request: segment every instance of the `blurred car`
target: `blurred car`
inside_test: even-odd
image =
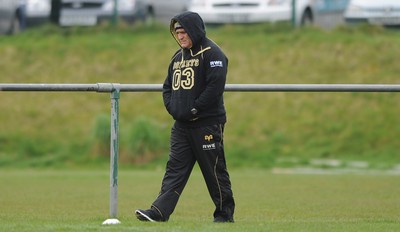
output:
[[[278,21],[292,21],[292,0],[192,0],[190,5],[189,10],[199,13],[203,19],[205,23],[212,24],[239,23],[277,22]],[[313,0],[296,0],[296,10],[295,12],[296,24],[309,24],[313,22],[314,16]]]
[[[361,23],[367,23],[375,25],[392,26],[400,26],[400,0],[381,0],[377,1],[365,0],[351,0],[344,14],[345,23],[346,22],[350,24]]]
[[[25,22],[27,27],[35,26],[38,25],[43,24],[49,21],[50,14],[51,8],[51,0],[25,0],[26,2],[25,14],[26,22]]]
[[[183,12],[187,10],[191,0],[148,0],[147,3],[149,7],[150,11],[151,11],[155,18],[163,22],[169,23],[169,21],[171,18],[179,13]]]
[[[20,0],[0,0],[0,34],[12,34],[16,33],[20,30],[21,24],[20,26],[21,16]]]
[[[148,20],[150,16],[146,2],[146,0],[117,0],[119,1],[111,0],[61,0],[59,24],[62,26],[92,26],[100,23],[103,21],[111,21],[115,15],[117,19],[121,19],[127,23],[132,23],[136,21],[144,21]],[[115,2],[117,2],[116,12],[114,8]]]

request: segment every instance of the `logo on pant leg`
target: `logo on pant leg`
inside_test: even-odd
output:
[[[212,150],[216,149],[216,147],[215,143],[210,143],[212,144],[203,144],[202,146],[203,150]],[[205,135],[204,137],[205,141],[211,142],[209,141],[213,140],[213,135]]]
[[[213,144],[203,144],[202,148],[204,149],[202,150],[212,150],[216,149],[216,147],[215,143],[211,143]]]
[[[204,139],[209,142],[213,139],[213,135],[205,135]]]

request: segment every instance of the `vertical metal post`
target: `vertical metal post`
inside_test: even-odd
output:
[[[114,89],[111,93],[111,130],[110,153],[110,216],[114,218],[117,216],[118,204],[118,156],[119,142],[118,138],[119,116],[119,101],[120,93],[119,89]]]
[[[292,8],[291,6],[292,12],[291,10],[292,22],[292,26],[295,27],[296,27],[297,23],[296,22],[296,0],[292,0],[291,4]]]
[[[114,28],[117,25],[118,21],[118,0],[113,0],[114,4],[113,13],[112,20],[112,24]]]
[[[110,215],[111,219],[108,219],[102,223],[104,224],[119,224],[120,222],[117,218],[116,220],[118,209],[118,162],[119,144],[119,140],[118,136],[119,132],[119,107],[120,89],[118,84],[112,84],[111,97],[111,128],[110,151]]]

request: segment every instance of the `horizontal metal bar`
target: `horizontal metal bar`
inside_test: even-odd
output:
[[[400,85],[392,84],[227,84],[226,87],[226,91],[232,91],[255,92],[400,92]]]
[[[400,84],[226,84],[225,90],[232,92],[400,92]],[[0,91],[82,91],[105,92],[111,92],[116,89],[118,89],[122,92],[157,92],[162,91],[162,84],[124,84],[108,83],[86,84],[0,84]]]
[[[121,84],[120,87],[120,91],[123,92],[158,92],[162,91],[162,84]]]
[[[99,85],[95,84],[16,84],[12,83],[14,84],[0,84],[0,91],[97,91]]]

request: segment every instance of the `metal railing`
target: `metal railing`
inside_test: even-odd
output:
[[[102,93],[106,92],[111,93],[111,129],[110,152],[110,219],[105,220],[102,224],[116,224],[121,223],[116,219],[118,208],[118,170],[119,140],[118,136],[119,128],[119,104],[120,92],[158,92],[162,90],[162,84],[130,84],[108,83],[84,84],[0,84],[0,91],[78,91],[89,91]],[[400,84],[226,84],[225,90],[231,92],[400,92]]]
[[[244,92],[400,92],[400,84],[226,84],[225,90],[233,92],[237,91]],[[162,90],[162,84],[130,84],[108,83],[84,84],[0,84],[0,91],[82,91],[105,92],[111,92],[118,89],[121,92],[156,92]]]

